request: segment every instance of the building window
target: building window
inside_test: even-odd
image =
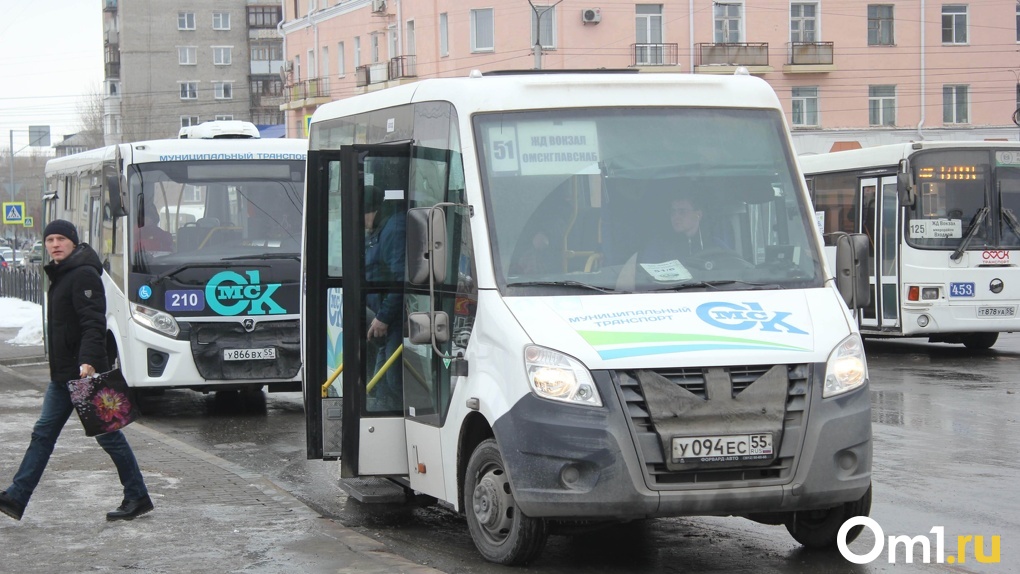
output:
[[[228,82],[214,82],[214,99],[232,99],[232,83]]]
[[[262,41],[251,41],[251,61],[259,62],[264,61],[280,61],[284,59],[282,46],[282,42],[278,40],[266,40]]]
[[[192,46],[186,47],[178,47],[179,63],[181,65],[197,65],[197,48]]]
[[[531,21],[532,25],[531,45],[533,46],[540,41],[541,48],[550,49],[556,49],[556,11],[554,6],[535,6],[531,11],[532,15]]]
[[[193,100],[197,99],[198,82],[179,82],[180,90],[180,98],[183,100]]]
[[[186,185],[182,191],[183,201],[189,203],[204,203],[204,196],[203,189],[192,185]],[[196,123],[191,125],[198,125],[196,117]]]
[[[294,75],[293,77],[294,83],[301,82],[301,63],[300,56],[295,55],[293,69]]]
[[[229,12],[213,12],[213,30],[230,30],[230,16]]]
[[[713,8],[714,22],[714,41],[717,43],[738,43],[743,41],[741,32],[743,7],[743,3],[715,3]]]
[[[343,78],[346,74],[345,53],[345,47],[344,42],[339,42],[337,49],[337,55],[338,75]]]
[[[214,62],[215,65],[231,65],[231,47],[227,46],[213,46]]]
[[[869,124],[872,126],[895,126],[896,93],[896,87],[893,85],[874,85],[869,87]]]
[[[962,124],[969,123],[969,87],[966,85],[947,85],[943,87],[943,122],[946,124]]]
[[[471,52],[489,52],[494,51],[494,10],[490,8],[488,9],[474,9],[470,11],[470,26],[471,48]]]
[[[274,77],[269,77],[253,78],[250,83],[250,88],[252,95],[273,96],[279,96],[283,94],[282,79],[278,76]]]
[[[791,6],[791,20],[790,24],[791,38],[792,42],[812,43],[818,41],[817,28],[817,3],[793,3]]]
[[[311,49],[307,51],[307,76],[309,79],[317,77],[317,71],[315,59],[315,51]]]
[[[234,119],[232,114],[218,114],[220,115],[216,115],[214,119],[217,121],[231,121]]]
[[[354,37],[354,65],[357,69],[361,64],[361,48],[360,37]]]
[[[868,45],[894,45],[893,10],[893,5],[868,5],[867,9],[868,19]]]
[[[792,89],[792,118],[791,123],[795,126],[815,126],[819,125],[818,116],[818,87],[796,87]]]
[[[371,63],[378,63],[380,58],[379,41],[379,34],[371,34]]]
[[[249,28],[271,28],[275,29],[282,18],[282,6],[249,6],[247,10]]]
[[[329,69],[329,55],[327,46],[322,46],[320,53],[320,59],[319,63],[321,70],[320,77],[324,78],[328,78],[330,74]]]
[[[180,127],[187,127],[199,125],[200,121],[198,116],[180,116]]]
[[[440,56],[443,57],[449,56],[449,46],[448,23],[448,13],[441,13],[439,17],[439,32],[440,52]],[[1020,16],[1018,16],[1018,22],[1020,22]],[[1020,12],[1020,8],[1018,8],[1018,12]],[[1018,39],[1020,39],[1020,35],[1018,35]]]
[[[180,12],[178,15],[178,30],[196,30],[195,19],[195,14],[190,12]]]
[[[664,55],[662,46],[663,40],[662,4],[637,4],[635,8],[636,28],[636,65],[664,65]]]
[[[942,42],[945,44],[967,44],[967,13],[968,9],[966,5],[942,5]]]
[[[1017,5],[1016,12],[1016,41],[1020,44],[1020,4]]]

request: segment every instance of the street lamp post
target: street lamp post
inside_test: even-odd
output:
[[[15,169],[14,164],[16,154],[28,147],[50,147],[50,126],[29,126],[29,143],[18,150],[14,149],[14,135],[15,131],[25,131],[23,130],[9,130],[10,155],[9,176],[10,201],[13,202],[15,198],[16,187],[15,180]],[[17,224],[14,227],[14,242],[12,246],[12,265],[17,259]],[[28,215],[23,212],[22,217]]]

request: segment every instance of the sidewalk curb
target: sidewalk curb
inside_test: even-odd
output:
[[[13,357],[12,358],[0,359],[0,366],[6,366],[11,367],[29,365],[36,365],[45,363],[49,360],[44,354],[39,356]]]

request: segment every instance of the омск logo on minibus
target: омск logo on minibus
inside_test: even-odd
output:
[[[248,310],[249,315],[280,314],[285,314],[286,310],[272,299],[273,293],[281,287],[281,283],[275,283],[262,285],[260,281],[260,272],[256,270],[249,270],[245,271],[246,277],[233,271],[225,271],[215,274],[207,284],[205,290],[206,299],[210,308],[215,312],[221,315],[228,316],[238,315]]]
[[[785,321],[792,313],[780,311],[765,311],[758,302],[746,302],[742,304],[723,302],[709,302],[698,306],[696,310],[697,315],[705,322],[719,328],[729,330],[748,330],[760,325],[760,331],[784,332],[794,334],[807,334],[807,332],[790,324]]]

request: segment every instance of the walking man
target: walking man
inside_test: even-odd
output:
[[[10,487],[0,493],[0,511],[16,520],[20,520],[32,494],[39,482],[63,427],[74,409],[66,383],[70,380],[92,375],[109,369],[106,347],[106,299],[101,277],[103,270],[98,254],[87,244],[81,243],[74,225],[66,220],[53,220],[44,229],[44,243],[51,260],[44,268],[50,280],[47,298],[47,333],[49,344],[50,383],[46,391],[41,414],[33,429],[29,446]],[[129,520],[152,510],[153,506],[133,452],[121,430],[96,436],[96,440],[114,462],[124,490],[124,499],[119,507],[106,515],[107,520]]]

